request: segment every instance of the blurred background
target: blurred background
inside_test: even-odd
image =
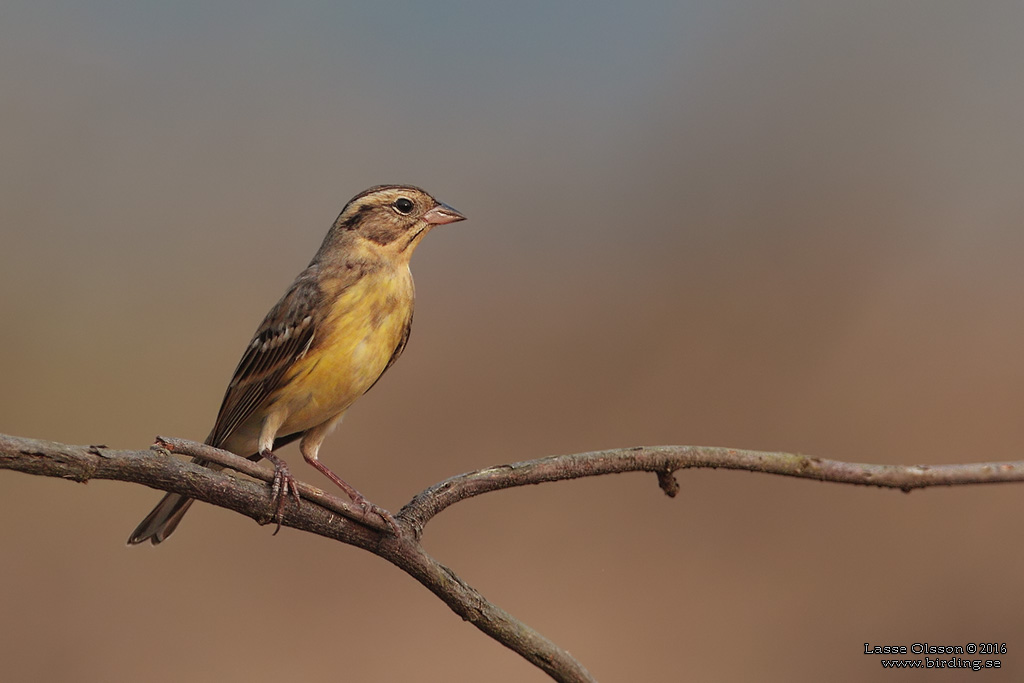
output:
[[[145,449],[157,434],[204,439],[241,351],[261,318],[312,255],[345,201],[373,183],[417,183],[471,219],[433,232],[412,261],[419,295],[414,334],[403,359],[349,414],[320,455],[375,502],[397,511],[416,491],[456,473],[518,459],[635,445],[694,444],[791,451],[864,463],[953,463],[1021,458],[1024,394],[1024,88],[1024,7],[1015,2],[533,2],[219,3],[9,2],[0,13],[0,377],[0,432],[73,443]],[[727,471],[680,472],[681,495],[668,500],[650,475],[635,474],[503,491],[460,504],[428,525],[425,548],[484,594],[570,651],[601,681],[859,681],[880,676],[879,657],[863,655],[863,644],[1008,642],[1002,669],[985,680],[1018,680],[1023,667],[1024,488],[1012,484],[898,493]],[[368,553],[286,529],[278,535],[230,512],[198,505],[166,545],[127,549],[125,538],[160,495],[140,486],[100,481],[82,485],[0,471],[0,659],[10,681],[271,681],[333,678],[356,681],[544,681],[545,675],[462,621],[413,580]],[[327,485],[289,449],[300,478]]]

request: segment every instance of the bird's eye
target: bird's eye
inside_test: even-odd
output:
[[[403,197],[394,201],[392,205],[397,212],[404,215],[410,214],[414,207],[413,201]]]

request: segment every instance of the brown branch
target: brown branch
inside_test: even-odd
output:
[[[834,482],[896,488],[906,491],[932,486],[1024,481],[1024,461],[947,465],[878,465],[849,463],[784,453],[769,453],[710,447],[667,446],[631,448],[551,457],[488,468],[450,478],[417,494],[396,516],[401,532],[394,536],[377,516],[364,518],[361,510],[312,486],[300,482],[301,504],[288,504],[284,525],[361,547],[396,565],[428,588],[460,616],[539,667],[559,682],[594,681],[584,667],[558,646],[490,602],[423,550],[419,542],[425,524],[435,515],[456,502],[498,489],[605,474],[641,471],[656,473],[660,487],[671,497],[679,490],[673,472],[689,468],[721,468],[753,471]],[[116,450],[100,446],[78,446],[0,435],[0,468],[74,480],[105,479],[127,481],[185,495],[244,514],[265,525],[272,514],[269,487],[167,456],[167,451],[201,457],[265,481],[272,479],[271,473],[248,460],[211,447],[179,439],[161,438],[153,451]]]
[[[949,465],[884,465],[853,463],[780,452],[764,452],[704,446],[637,447],[549,457],[488,468],[451,477],[419,493],[403,509],[401,515],[421,531],[428,520],[454,503],[488,492],[512,487],[607,474],[642,471],[656,473],[660,487],[672,498],[679,489],[673,474],[679,469],[704,468],[742,470],[840,483],[895,488],[908,492],[915,488],[1024,481],[1024,461],[997,462]]]
[[[270,484],[274,477],[273,471],[262,467],[256,462],[205,444],[179,438],[158,436],[152,449],[200,458],[237,471]],[[361,523],[383,533],[391,528],[386,522],[378,517],[367,517],[362,510],[355,507],[350,503],[307,483],[297,481],[296,484],[302,499],[310,500],[349,519]]]
[[[271,520],[270,487],[167,456],[168,449],[200,456],[268,481],[273,475],[244,458],[192,442],[159,437],[157,449],[144,451],[117,450],[101,446],[79,446],[0,435],[0,469],[11,469],[37,475],[58,477],[83,482],[93,479],[119,480],[143,484],[164,491],[174,492],[241,513],[264,525]],[[400,535],[380,531],[382,524],[375,516],[366,521],[378,528],[354,521],[349,517],[362,518],[351,506],[308,485],[300,484],[301,504],[288,503],[283,525],[324,536],[366,549],[399,567],[435,594],[457,614],[561,682],[591,683],[595,680],[584,667],[563,649],[492,603],[424,551],[410,527],[399,519]],[[312,502],[327,502],[327,508]]]

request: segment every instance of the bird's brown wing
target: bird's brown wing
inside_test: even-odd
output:
[[[278,387],[289,368],[307,352],[314,339],[318,322],[317,303],[323,295],[317,283],[317,268],[312,266],[301,273],[284,296],[269,312],[259,327],[241,359],[226,392],[214,427],[206,443],[219,448],[237,427],[250,417]]]

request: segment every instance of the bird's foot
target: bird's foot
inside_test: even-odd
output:
[[[370,514],[374,514],[381,518],[390,528],[396,536],[400,534],[400,529],[393,515],[387,510],[369,501],[361,494],[355,491],[355,495],[350,495],[353,505],[358,507],[362,510],[364,518]]]
[[[279,532],[284,516],[284,509],[289,495],[291,495],[298,507],[301,500],[297,486],[297,482],[291,474],[286,463],[267,449],[259,454],[273,464],[275,469],[271,492],[271,502],[275,510],[272,519],[277,524],[274,535]]]

